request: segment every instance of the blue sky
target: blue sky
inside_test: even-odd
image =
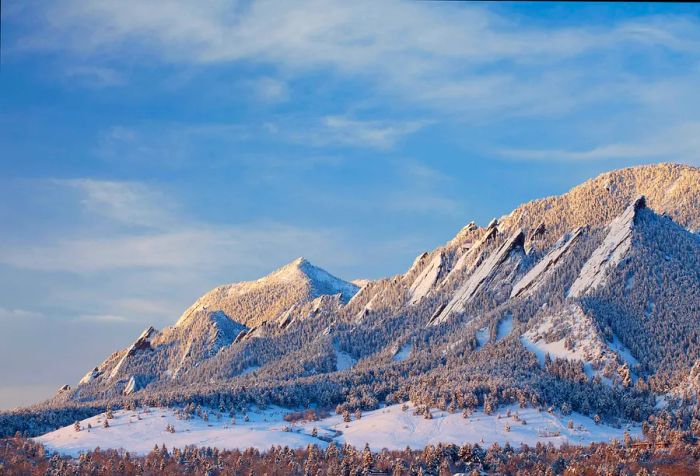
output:
[[[379,2],[222,2],[60,1],[48,2],[3,2],[0,90],[0,358],[0,407],[31,403],[76,380],[114,350],[128,344],[146,325],[167,326],[198,296],[217,284],[256,278],[301,255],[342,278],[374,278],[403,272],[418,253],[444,243],[471,219],[482,225],[527,200],[562,192],[604,170],[665,160],[700,165],[700,9],[697,5],[409,3]]]

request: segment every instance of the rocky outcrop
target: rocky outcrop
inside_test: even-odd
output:
[[[413,282],[410,288],[410,303],[415,304],[421,301],[431,290],[438,282],[442,276],[446,267],[445,256],[444,252],[439,252],[435,256]]]
[[[438,315],[430,323],[437,324],[444,322],[455,312],[461,311],[466,303],[473,297],[483,284],[497,272],[499,267],[503,264],[510,255],[512,251],[517,250],[523,251],[524,241],[524,234],[522,230],[518,230],[513,234],[490,256],[480,265],[455,294],[452,299]]]
[[[583,228],[577,228],[573,233],[568,236],[564,237],[558,242],[554,246],[541,260],[516,283],[511,292],[511,299],[532,291],[541,285],[545,280],[548,272],[559,264],[562,258],[571,248],[583,232]]]
[[[618,217],[609,225],[608,233],[602,244],[596,249],[584,265],[568,292],[568,297],[579,297],[605,283],[609,269],[616,267],[626,255],[632,245],[632,233],[637,212],[646,206],[645,196],[640,196]]]
[[[123,392],[124,395],[130,395],[146,387],[150,380],[146,377],[139,375],[131,376],[124,389]]]
[[[151,326],[149,326],[130,347],[125,350],[123,355],[117,364],[113,369],[110,375],[110,378],[114,379],[119,373],[123,366],[126,364],[130,357],[134,356],[138,352],[152,350],[150,339],[155,333],[155,329]]]
[[[95,368],[86,373],[86,375],[80,380],[79,384],[81,385],[86,384],[94,380],[100,376],[101,374],[98,367],[95,367]]]

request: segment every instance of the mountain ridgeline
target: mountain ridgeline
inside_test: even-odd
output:
[[[604,174],[562,195],[529,202],[482,228],[471,222],[444,246],[419,255],[406,273],[357,286],[337,278],[300,258],[258,281],[221,286],[199,298],[172,327],[157,331],[149,327],[130,347],[114,353],[92,370],[73,388],[64,387],[54,398],[35,408],[97,408],[134,402],[158,405],[177,405],[193,402],[224,409],[256,405],[306,406],[312,404],[344,410],[365,409],[408,400],[447,409],[489,407],[518,401],[522,405],[553,406],[611,420],[623,419],[642,420],[654,412],[660,395],[686,402],[696,397],[700,333],[700,168],[669,164],[629,168]]]

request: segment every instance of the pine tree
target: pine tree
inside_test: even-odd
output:
[[[372,453],[369,447],[368,443],[366,443],[364,448],[363,450],[362,459],[363,469],[366,471],[370,469],[372,465],[373,461]]]

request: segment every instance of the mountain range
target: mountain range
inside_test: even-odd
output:
[[[334,407],[337,412],[374,409],[383,404],[407,401],[447,409],[490,407],[515,403],[554,407],[610,420],[643,420],[669,401],[685,402],[697,396],[700,333],[700,169],[684,165],[662,164],[623,169],[598,176],[561,195],[531,201],[481,227],[471,221],[443,246],[419,254],[404,274],[368,281],[347,282],[300,258],[256,281],[219,286],[196,300],[172,326],[159,330],[149,327],[128,347],[111,354],[74,385],[65,385],[50,401],[1,418],[25,415],[30,423],[7,426],[35,432],[47,429],[30,416],[78,409],[91,413],[136,402],[171,407],[194,402],[225,410],[248,405],[310,406]]]

